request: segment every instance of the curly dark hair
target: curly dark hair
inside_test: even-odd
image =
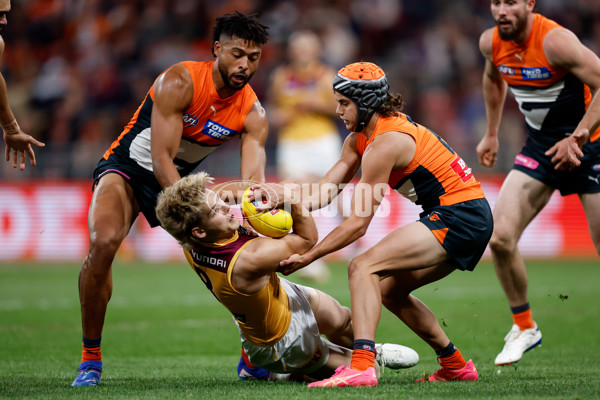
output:
[[[257,14],[246,15],[236,10],[235,13],[222,15],[216,19],[216,24],[213,30],[213,56],[215,56],[214,49],[214,42],[219,41],[221,36],[235,37],[261,45],[266,44],[270,34],[266,31],[270,28],[264,24],[257,18]]]
[[[402,95],[399,93],[394,93],[388,92],[386,99],[382,105],[376,110],[380,115],[385,117],[396,116],[402,111],[404,104]]]

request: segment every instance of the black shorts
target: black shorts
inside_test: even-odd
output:
[[[449,255],[448,263],[458,269],[472,271],[480,260],[492,235],[493,227],[492,213],[487,199],[477,199],[447,206],[436,206],[421,213],[419,221],[426,225],[438,239]]]
[[[123,177],[133,190],[141,211],[152,228],[161,225],[155,213],[156,203],[158,196],[162,190],[162,188],[156,179],[153,173],[146,170],[135,164],[125,162],[121,162],[109,158],[109,160],[101,159],[95,168],[93,176],[94,182],[93,189],[97,186],[101,178],[107,174],[112,173],[116,173]]]
[[[584,156],[580,159],[581,165],[572,171],[558,171],[554,169],[555,164],[551,162],[552,156],[547,156],[544,154],[550,147],[541,143],[530,137],[528,137],[525,145],[516,157],[513,169],[518,170],[543,183],[551,187],[559,190],[562,196],[577,193],[577,194],[594,193],[600,192],[600,139],[593,142],[588,142],[583,148]]]

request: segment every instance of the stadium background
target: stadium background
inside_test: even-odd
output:
[[[499,164],[492,170],[480,168],[474,149],[485,130],[485,112],[481,89],[483,59],[477,47],[480,32],[493,25],[488,0],[456,1],[333,0],[271,1],[248,0],[216,1],[173,0],[133,1],[13,0],[8,25],[2,32],[6,45],[1,67],[8,86],[11,105],[22,128],[48,145],[35,153],[39,166],[17,172],[5,161],[0,167],[0,262],[20,260],[49,261],[81,261],[87,250],[86,214],[91,194],[91,175],[97,160],[126,124],[158,73],[180,60],[211,60],[211,31],[215,17],[236,9],[246,13],[256,12],[270,27],[271,38],[264,50],[260,68],[250,83],[263,101],[273,69],[285,60],[285,42],[290,33],[303,27],[318,32],[325,45],[324,60],[335,68],[357,60],[373,61],[385,68],[392,88],[404,95],[407,113],[442,136],[460,153],[481,181],[492,204],[502,182],[526,136],[524,122],[513,99],[507,101],[501,129]],[[588,234],[584,214],[576,196],[554,196],[546,209],[527,230],[520,247],[528,258],[592,258],[596,255]],[[538,10],[576,33],[584,44],[600,55],[600,2],[592,0],[539,0]],[[155,262],[182,258],[174,241],[160,229],[151,230],[140,217],[118,256]],[[415,219],[419,209],[392,193],[360,246],[335,255],[346,257],[377,240],[395,226]],[[201,167],[222,180],[239,176],[239,153],[237,140],[233,140],[207,159]],[[339,221],[334,209],[317,213],[321,236]],[[276,180],[274,160],[277,132],[271,131],[267,147],[269,179]]]

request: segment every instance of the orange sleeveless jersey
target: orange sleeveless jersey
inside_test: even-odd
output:
[[[543,42],[546,35],[550,30],[563,27],[559,24],[539,14],[534,14],[534,20],[530,36],[522,43],[501,40],[496,26],[493,32],[492,43],[492,61],[508,84],[526,120],[531,135],[546,144],[550,144],[565,137],[565,135],[573,132],[583,116],[592,99],[590,88],[564,68],[556,67],[550,64],[545,55],[543,48]],[[600,136],[600,128],[592,136],[592,142]]]
[[[235,289],[232,283],[232,273],[239,255],[254,237],[246,234],[240,229],[230,241],[210,247],[198,247],[190,251],[184,251],[187,260],[190,265],[217,299],[232,313],[244,335],[248,340],[257,345],[262,346],[272,345],[282,339],[287,332],[292,317],[287,294],[281,285],[277,274],[273,271],[268,282],[262,290],[255,294],[250,295],[241,293]]]
[[[422,206],[425,210],[438,205],[449,205],[485,197],[479,183],[474,177],[471,170],[458,154],[440,137],[423,126],[415,123],[407,115],[399,113],[398,117],[379,117],[374,132],[368,140],[363,134],[358,134],[357,148],[361,157],[368,146],[378,135],[388,132],[400,132],[412,136],[416,143],[416,153],[407,167],[391,171],[388,184],[399,193],[408,199]]]
[[[190,106],[183,115],[183,128],[180,148],[174,161],[181,175],[185,175],[191,172],[202,160],[219,146],[237,135],[242,131],[244,122],[248,113],[258,98],[250,86],[246,85],[231,97],[223,99],[217,94],[212,77],[212,69],[215,61],[200,62],[186,61],[181,63],[187,68],[190,73],[194,87],[193,98]],[[145,99],[119,137],[104,154],[104,160],[113,157],[122,161],[129,159],[152,173],[152,163],[150,151],[151,130],[150,125],[154,96],[154,84],[150,89]]]

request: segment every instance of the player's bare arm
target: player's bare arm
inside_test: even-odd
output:
[[[154,101],[151,119],[151,152],[154,175],[164,189],[181,178],[173,162],[180,144],[183,128],[183,114],[190,105],[193,97],[193,83],[189,72],[185,66],[178,64],[168,70],[157,79],[154,86]]]
[[[352,200],[352,215],[336,228],[318,244],[302,256],[294,256],[282,262],[281,272],[287,275],[309,264],[315,260],[342,248],[352,243],[364,235],[379,205],[384,198],[390,173],[394,169],[401,168],[409,164],[416,151],[416,144],[410,136],[396,132],[388,132],[377,137],[367,148],[362,158],[362,176],[355,189]]]
[[[241,161],[241,176],[243,181],[256,182],[265,182],[265,174],[264,174],[266,163],[265,145],[268,135],[269,127],[266,113],[260,102],[257,100],[252,107],[245,120],[242,133],[240,137],[241,141],[240,151]],[[243,192],[248,185],[239,189]]]
[[[481,35],[479,44],[481,52],[485,58],[485,64],[483,76],[483,92],[486,109],[487,125],[487,131],[485,135],[481,140],[476,149],[479,161],[484,166],[489,167],[493,167],[496,163],[498,148],[499,150],[498,134],[503,108],[507,92],[507,84],[502,78],[498,70],[492,61],[492,41],[493,29],[488,29]]]
[[[31,136],[23,132],[20,128],[9,105],[7,91],[6,83],[1,73],[0,75],[0,124],[2,127],[4,140],[6,145],[5,152],[5,158],[8,163],[11,159],[11,151],[13,154],[13,168],[19,167],[21,171],[25,169],[25,165],[26,155],[29,156],[32,167],[36,165],[35,154],[33,150],[32,145],[39,147],[45,147],[44,143],[38,141]],[[3,38],[0,35],[0,59],[4,53],[5,44]]]
[[[264,287],[272,272],[278,270],[280,261],[294,254],[303,254],[313,246],[318,241],[318,232],[312,216],[299,202],[291,205],[291,212],[294,223],[293,232],[279,239],[260,237],[249,243],[237,260],[232,275],[233,283],[237,289],[247,294],[256,293]]]
[[[214,189],[222,199],[228,201],[232,200],[239,203],[245,190],[250,186],[254,185],[258,182],[265,182],[265,177],[264,172],[266,164],[265,144],[268,134],[269,127],[266,113],[260,102],[257,99],[246,117],[240,137],[241,143],[240,149],[241,161],[241,175],[242,181],[229,182],[219,185]],[[248,224],[243,224],[247,229],[251,229]]]
[[[554,169],[572,169],[582,164],[578,159],[584,155],[581,149],[588,140],[590,135],[598,126],[600,122],[600,102],[597,97],[600,90],[600,59],[591,50],[584,46],[572,32],[563,28],[557,28],[550,31],[544,39],[544,52],[549,62],[553,65],[566,68],[591,89],[593,99],[584,116],[571,136],[558,142],[546,152],[548,156],[552,155],[552,162],[556,164]]]
[[[360,156],[356,150],[356,140],[358,133],[352,133],[346,139],[343,145],[340,159],[331,168],[324,177],[314,184],[301,185],[301,195],[304,206],[311,211],[327,206],[341,192],[342,188],[341,184],[347,183],[354,177],[360,166]],[[249,200],[254,201],[257,197],[266,200],[266,203],[256,207],[258,211],[265,211],[274,208],[279,208],[283,206],[284,198],[277,195],[279,188],[282,184],[268,184],[258,185],[255,191],[249,195]]]

